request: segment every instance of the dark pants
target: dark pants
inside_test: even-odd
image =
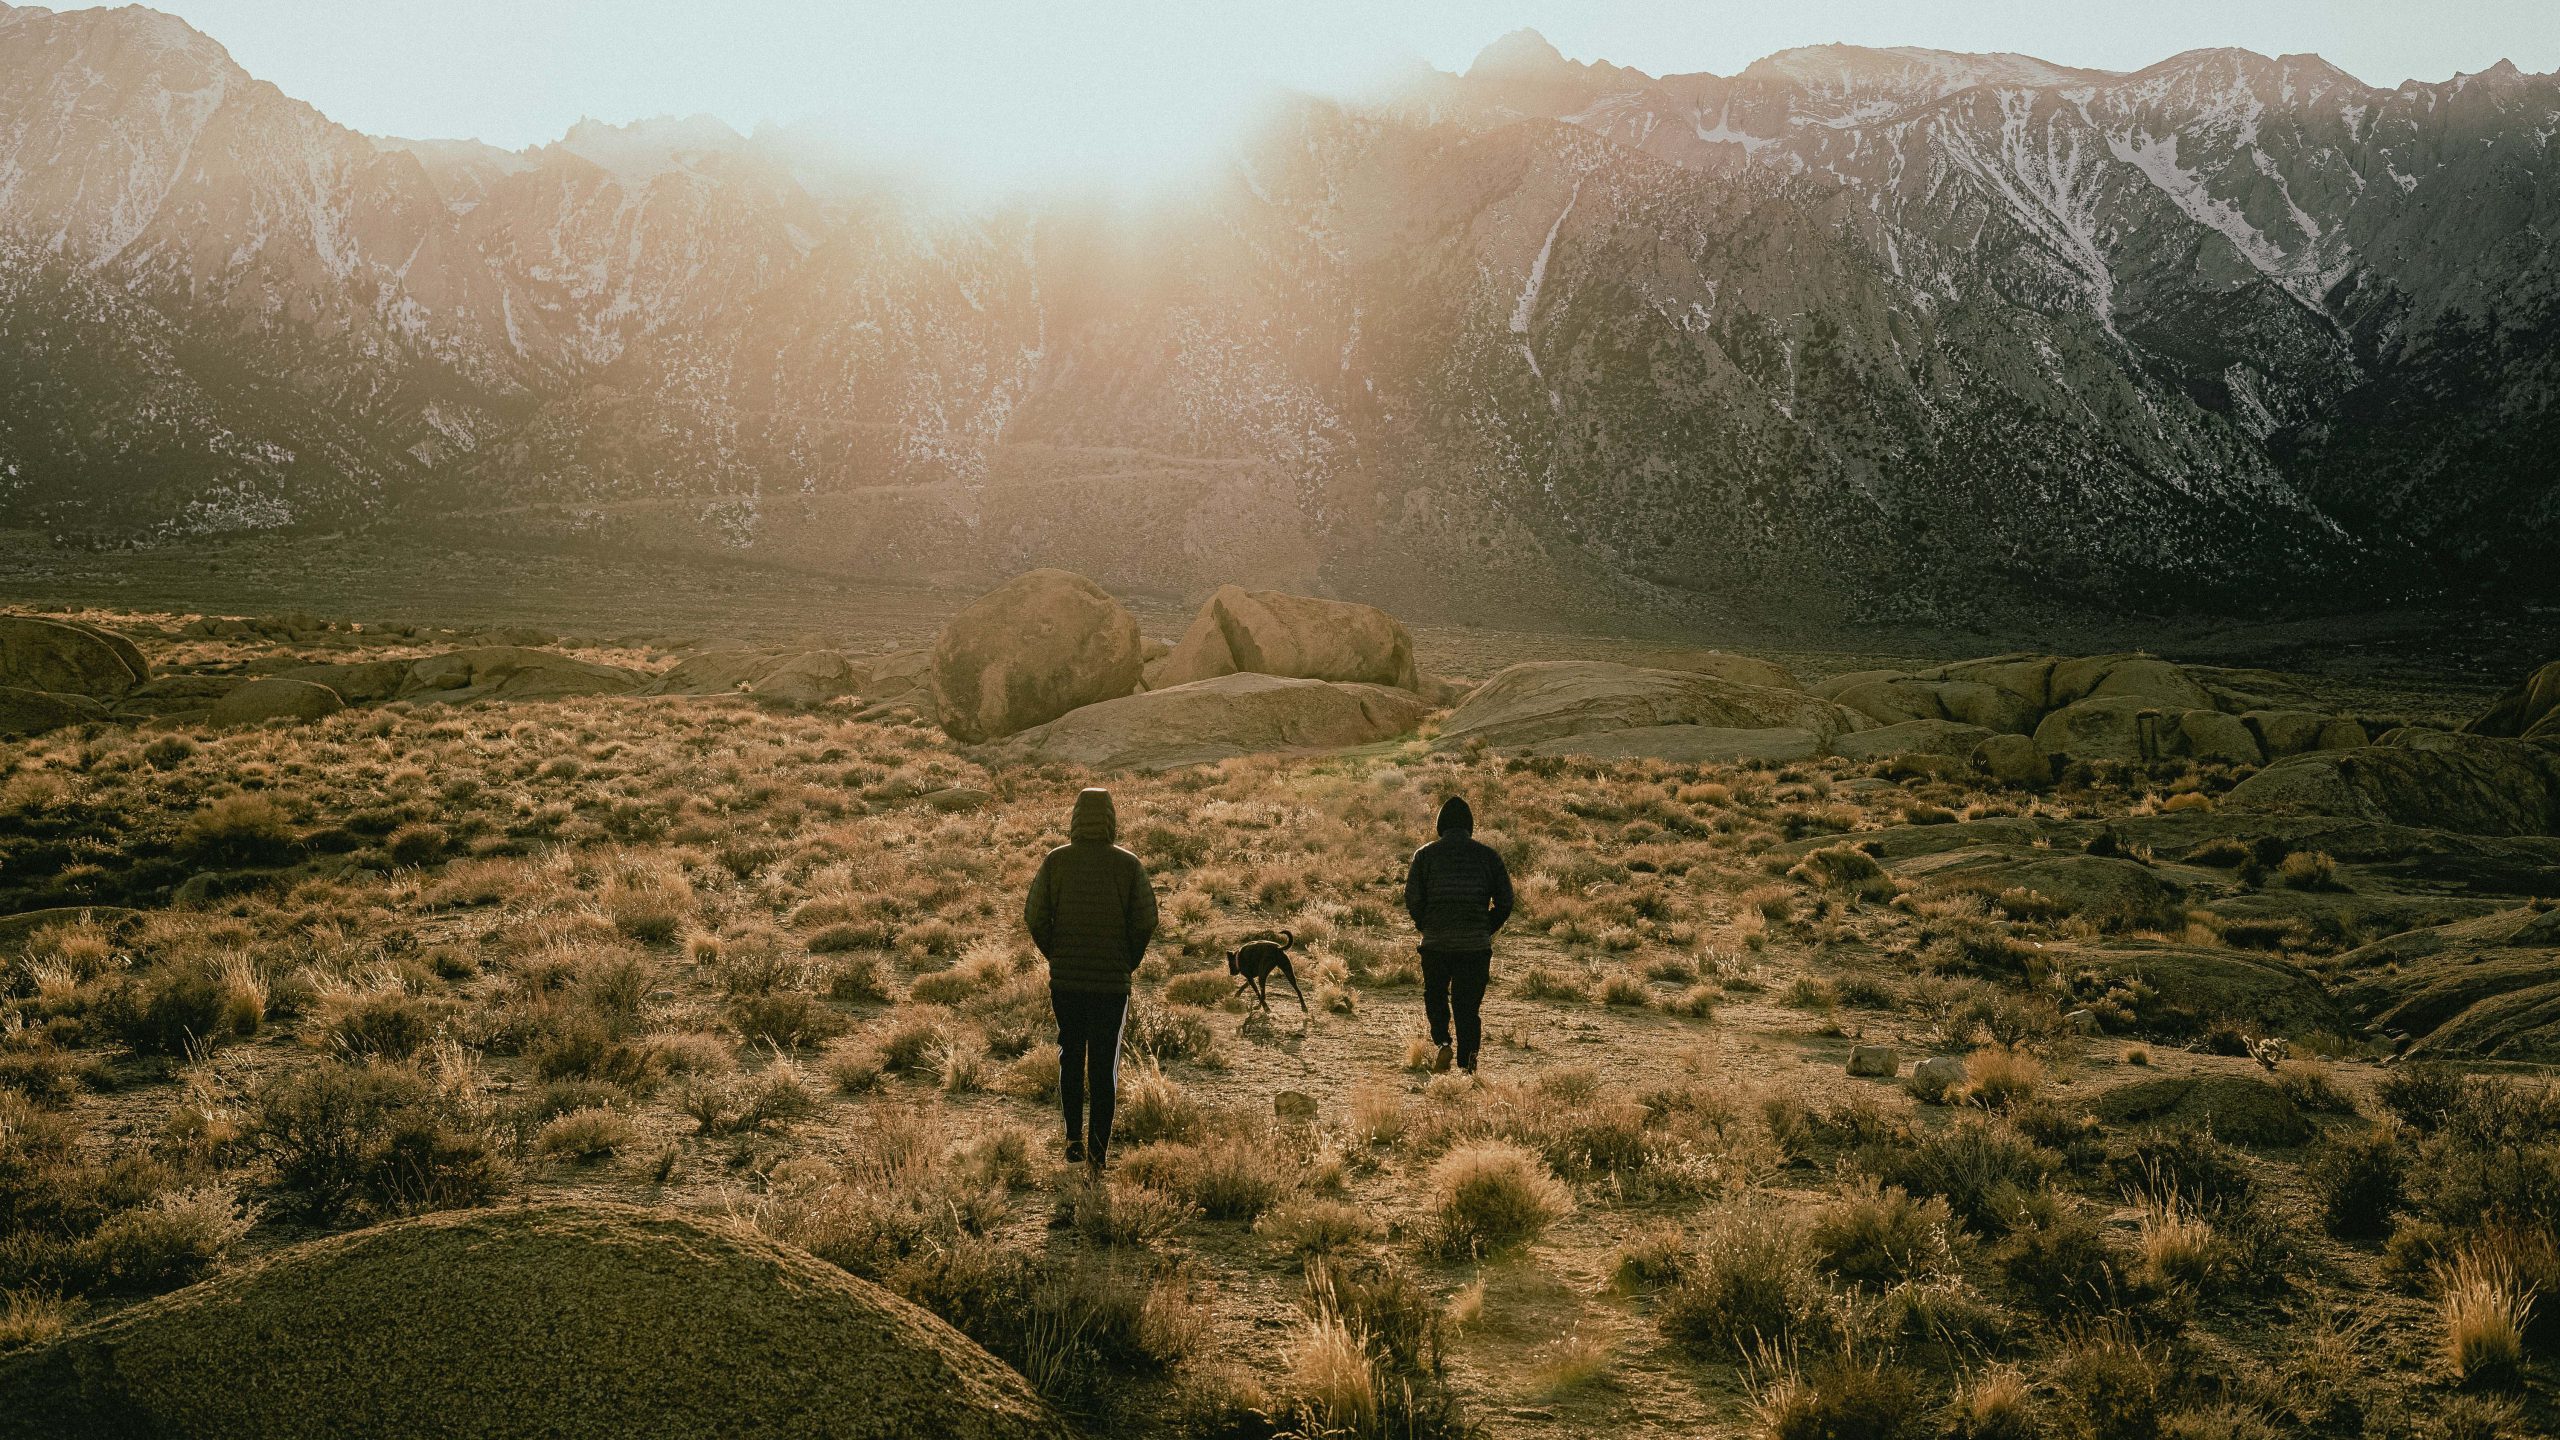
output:
[[[1129,994],[1125,992],[1093,993],[1052,988],[1052,999],[1059,1030],[1060,1062],[1059,1090],[1067,1140],[1072,1143],[1089,1139],[1088,1156],[1098,1158],[1107,1154],[1116,1103],[1117,1060]],[[1090,1096],[1090,1125],[1085,1113]]]
[[[1441,953],[1426,950],[1421,952],[1425,1010],[1434,1044],[1449,1044],[1454,1020],[1456,1063],[1471,1072],[1476,1066],[1481,1040],[1480,1006],[1489,982],[1490,951]]]

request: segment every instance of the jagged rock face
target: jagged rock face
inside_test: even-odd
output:
[[[1700,598],[1793,614],[1958,615],[1990,595],[2215,607],[2309,585],[2399,587],[2446,573],[2547,588],[2560,491],[2549,484],[2560,170],[2547,163],[2560,82],[2507,69],[2381,92],[2311,58],[2200,51],[2124,76],[2014,56],[1828,47],[1777,54],[1730,78],[1572,64],[1527,35],[1381,105],[1295,104],[1185,204],[1139,218],[1050,205],[941,216],[817,181],[784,147],[703,121],[591,126],[535,151],[359,137],[248,77],[211,41],[151,11],[0,11],[0,353],[0,522],[123,534],[506,513],[517,534],[735,549],[857,573],[1072,565],[1106,584],[1349,592],[1401,609],[1683,609]]]

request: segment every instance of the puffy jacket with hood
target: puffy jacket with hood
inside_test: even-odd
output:
[[[1444,954],[1490,951],[1493,936],[1510,917],[1515,901],[1505,862],[1495,850],[1472,838],[1473,814],[1465,798],[1452,796],[1442,805],[1437,824],[1439,839],[1417,851],[1409,867],[1405,897],[1407,911],[1422,934],[1421,949]]]
[[[1030,887],[1023,918],[1036,946],[1049,963],[1052,986],[1067,991],[1125,993],[1158,923],[1156,897],[1143,863],[1133,853],[1116,845],[1116,813],[1109,791],[1090,787],[1079,794],[1073,811],[1069,843],[1048,853]]]

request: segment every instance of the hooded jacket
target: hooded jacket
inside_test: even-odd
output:
[[[1409,867],[1405,897],[1406,909],[1422,935],[1420,949],[1435,953],[1469,953],[1490,951],[1493,936],[1512,914],[1515,893],[1499,853],[1472,838],[1473,814],[1465,798],[1452,796],[1444,803],[1437,821],[1438,839],[1416,852]]]
[[[1024,919],[1035,945],[1049,963],[1052,987],[1066,991],[1124,994],[1158,924],[1156,897],[1144,865],[1133,853],[1116,845],[1116,813],[1109,791],[1090,787],[1079,794],[1072,815],[1069,843],[1048,852],[1035,876],[1025,904]]]

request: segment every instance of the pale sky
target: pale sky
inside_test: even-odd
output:
[[[1353,90],[1413,59],[1461,70],[1481,47],[1516,27],[1536,28],[1573,59],[1605,59],[1651,72],[1733,71],[1778,48],[1828,42],[2020,51],[2065,64],[2132,70],[2187,49],[2231,44],[2272,54],[2313,51],[2373,84],[2444,78],[2510,59],[2531,72],[2560,69],[2560,0],[1599,0],[767,0],[161,0],[259,75],[359,131],[422,137],[477,137],[512,148],[557,138],[573,121],[708,112],[745,131],[765,122],[824,121],[914,165],[1002,184],[1086,175],[1167,173],[1217,150],[1273,89]]]

